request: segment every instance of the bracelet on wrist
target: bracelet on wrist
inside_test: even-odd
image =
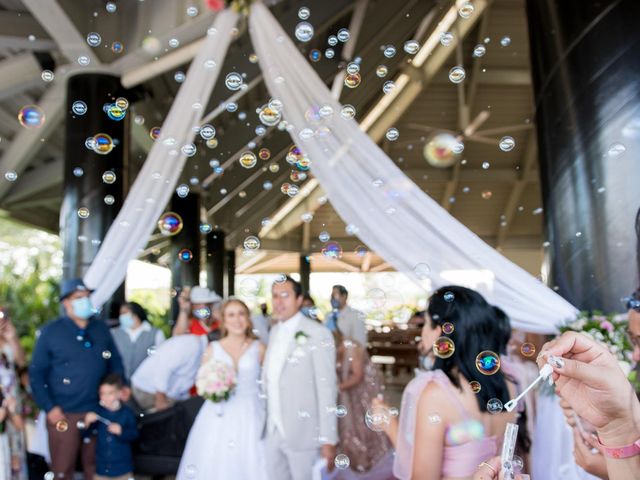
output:
[[[617,459],[622,459],[632,457],[640,454],[640,438],[632,443],[628,445],[620,447],[608,447],[602,444],[598,438],[599,445],[603,448],[603,454],[607,457]]]

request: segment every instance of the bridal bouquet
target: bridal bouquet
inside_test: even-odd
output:
[[[236,385],[236,374],[234,368],[227,364],[219,361],[212,358],[201,365],[197,373],[196,380],[196,389],[199,396],[216,403],[227,401],[230,397]]]
[[[636,373],[631,370],[631,358],[633,347],[627,334],[628,322],[623,315],[616,315],[612,314],[606,315],[599,311],[587,312],[582,311],[574,321],[560,326],[559,328],[561,332],[570,331],[574,331],[582,333],[600,342],[606,346],[612,354],[616,356],[620,366],[634,386],[639,386],[637,382]]]

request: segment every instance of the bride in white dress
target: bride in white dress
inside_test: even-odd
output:
[[[237,375],[235,391],[229,400],[220,404],[216,404],[208,400],[202,406],[190,431],[177,475],[177,480],[267,480],[262,435],[266,413],[265,403],[261,396],[259,381],[265,348],[252,333],[253,328],[248,307],[241,300],[231,299],[223,307],[222,339],[210,343],[203,357],[202,363],[213,357],[234,367]]]

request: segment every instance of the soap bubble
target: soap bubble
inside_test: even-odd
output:
[[[473,13],[475,9],[473,4],[470,2],[466,2],[459,8],[458,13],[460,17],[465,19],[470,17]]]
[[[265,105],[260,108],[258,114],[259,118],[262,123],[267,126],[274,126],[281,121],[281,112],[275,109],[269,105]]]
[[[626,149],[626,148],[623,144],[619,143],[613,143],[609,148],[607,152],[607,155],[611,158],[616,158],[620,157],[625,153]]]
[[[310,13],[311,13],[309,8],[305,6],[302,6],[298,11],[298,18],[302,20],[306,20],[310,17]]]
[[[451,357],[455,351],[455,345],[453,341],[448,337],[443,336],[435,340],[433,344],[432,349],[435,355],[440,358],[445,359]]]
[[[115,121],[119,121],[125,118],[127,112],[116,105],[114,104],[109,107],[107,111],[107,115],[110,119]]]
[[[322,248],[321,252],[324,257],[330,260],[338,259],[342,258],[343,250],[339,243],[335,242],[329,242]]]
[[[87,106],[85,102],[81,101],[75,101],[72,105],[72,110],[76,115],[80,115],[80,116],[84,115],[87,111]]]
[[[46,69],[42,71],[41,76],[42,80],[46,82],[50,82],[54,80],[55,76],[54,72],[53,72],[50,70]]]
[[[387,46],[386,46],[383,52],[383,55],[387,58],[391,58],[395,56],[396,54],[396,49],[394,46],[390,45],[389,45]]]
[[[492,375],[498,372],[501,364],[499,355],[492,351],[487,350],[479,353],[476,358],[476,367],[479,372],[484,375]]]
[[[113,52],[117,54],[122,53],[124,47],[122,43],[118,41],[114,41],[111,46],[112,53]]]
[[[295,36],[298,40],[302,42],[306,42],[310,41],[313,37],[314,33],[314,27],[308,22],[304,21],[297,24],[295,31]]]
[[[115,3],[113,2],[107,2],[105,6],[106,11],[109,13],[115,13],[117,9],[117,7]]]
[[[327,59],[331,59],[334,58],[335,54],[335,52],[333,49],[329,48],[325,50],[325,56]]]
[[[448,335],[454,332],[454,325],[450,322],[445,322],[442,326],[442,332]]]
[[[12,170],[11,170],[6,172],[5,171],[4,177],[7,181],[12,182],[16,181],[18,177],[18,173]]]
[[[520,351],[522,355],[526,357],[530,357],[534,355],[536,352],[536,348],[534,344],[530,343],[526,342],[528,343],[523,343],[520,348]]]
[[[158,228],[161,234],[165,236],[172,236],[178,234],[182,230],[183,226],[183,222],[181,217],[177,213],[171,212],[166,212],[159,218],[158,223]]]
[[[340,113],[343,118],[350,119],[355,117],[356,111],[355,107],[350,104],[346,104],[342,106]]]
[[[88,208],[86,207],[81,207],[77,210],[77,214],[81,219],[85,219],[89,217],[90,216],[90,212]]]
[[[241,166],[247,169],[253,168],[257,163],[257,159],[254,153],[249,151],[242,153],[240,157],[239,158],[239,162]]]
[[[325,243],[329,241],[331,237],[330,236],[329,232],[325,231],[321,231],[318,237],[321,242]]]
[[[399,132],[397,128],[389,128],[387,131],[385,137],[386,135],[387,140],[392,141],[396,141],[399,137]]]
[[[394,81],[386,81],[383,85],[382,90],[384,94],[389,94],[394,90],[396,86]]]
[[[328,45],[332,46],[332,47],[337,45],[338,41],[337,36],[333,35],[330,35],[328,38]]]
[[[204,124],[200,129],[200,135],[204,140],[208,140],[214,137],[216,133],[216,130],[212,125],[208,124]]]
[[[491,199],[492,195],[492,193],[490,190],[486,190],[481,193],[481,197],[485,200]]]
[[[261,148],[258,153],[258,157],[262,160],[264,161],[268,160],[271,156],[271,153],[269,149],[267,148]]]
[[[431,273],[431,269],[429,265],[425,263],[420,263],[415,266],[413,270],[415,275],[419,278],[417,279],[424,280],[430,278]]]
[[[350,38],[350,33],[347,28],[343,28],[338,31],[337,35],[337,39],[341,42],[347,42]]]
[[[348,456],[344,454],[337,454],[334,461],[336,468],[344,470],[345,469],[349,468],[350,464],[350,460]]]
[[[487,403],[487,411],[491,414],[497,414],[503,411],[503,405],[502,401],[496,398],[491,398]]]
[[[86,40],[88,44],[92,47],[96,47],[100,45],[101,41],[102,40],[100,35],[96,32],[92,32],[87,35]]]
[[[515,145],[515,141],[513,137],[509,136],[505,136],[500,139],[499,146],[500,150],[505,151],[503,152],[508,152],[514,149]]]
[[[506,47],[510,45],[511,43],[511,39],[509,36],[505,36],[501,38],[500,42],[501,46]]]
[[[360,70],[360,66],[359,64],[354,62],[350,62],[347,66],[346,70],[348,74],[354,74],[359,72]]]
[[[69,428],[69,425],[67,421],[65,420],[59,420],[55,425],[56,430],[61,433],[62,433],[66,432]]]
[[[181,198],[186,198],[188,195],[190,190],[188,185],[186,184],[180,184],[176,189],[176,194]]]
[[[18,120],[21,125],[26,128],[39,128],[44,124],[45,120],[45,115],[42,109],[35,105],[28,105],[21,108],[18,114]]]
[[[187,249],[183,249],[178,252],[178,256],[179,260],[186,263],[191,261],[193,258],[193,254],[191,250]]]
[[[95,153],[102,155],[106,155],[112,151],[115,145],[112,138],[108,135],[104,133],[97,133],[93,138],[93,149]]]
[[[417,53],[420,49],[420,45],[418,41],[416,40],[410,40],[404,43],[404,51],[407,53],[412,55]]]
[[[317,62],[322,59],[322,54],[320,50],[316,49],[312,49],[309,54],[309,57],[312,62]]]
[[[479,58],[484,56],[486,52],[486,48],[483,44],[479,44],[474,47],[474,48],[472,56],[476,58]]]
[[[376,74],[379,78],[383,78],[384,77],[388,74],[388,70],[387,66],[383,65],[378,65],[376,69]]]
[[[187,16],[192,17],[194,17],[198,15],[199,11],[197,7],[195,6],[189,6],[186,10],[186,12]]]
[[[389,425],[390,421],[390,415],[388,409],[381,407],[374,407],[366,411],[365,416],[365,423],[369,429],[375,432],[381,432]]]
[[[443,298],[446,302],[450,303],[454,301],[455,299],[455,295],[453,292],[447,291],[443,294]]]
[[[80,66],[86,66],[90,64],[90,58],[87,56],[83,55],[78,57],[77,61]]]
[[[453,42],[454,38],[454,37],[453,33],[449,32],[443,32],[440,36],[440,44],[446,47],[449,46]]]
[[[477,381],[474,380],[469,383],[469,385],[473,393],[477,394],[478,393],[481,391],[481,384]]]
[[[161,131],[161,128],[159,127],[152,127],[149,132],[149,135],[152,140],[156,140],[160,135]]]
[[[102,180],[105,184],[111,184],[115,183],[117,177],[116,176],[115,172],[111,171],[112,170],[108,170],[104,172],[103,171]]]
[[[251,235],[245,238],[243,242],[243,246],[245,250],[247,250],[254,251],[259,249],[261,244],[260,239],[256,236]]]
[[[344,81],[344,85],[348,87],[349,88],[355,88],[359,86],[361,82],[361,77],[360,73],[356,73],[352,74],[347,74],[345,77]]]
[[[461,66],[455,66],[450,70],[449,74],[449,78],[451,82],[457,84],[462,82],[465,78],[466,74],[465,69]]]
[[[347,409],[344,405],[337,405],[336,408],[335,413],[338,418],[343,418],[348,414],[348,410]]]
[[[104,199],[103,200],[106,205],[113,205],[115,202],[115,197],[112,195],[105,195]]]
[[[236,72],[232,72],[226,75],[225,82],[226,87],[230,90],[235,91],[239,90],[242,86],[244,82],[242,76]]]
[[[108,350],[106,350],[102,352],[102,358],[107,360],[111,358],[112,355],[110,351]]]
[[[79,177],[83,176],[84,172],[83,168],[77,167],[73,169],[73,175],[77,177]]]

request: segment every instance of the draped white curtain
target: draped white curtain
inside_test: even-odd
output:
[[[268,9],[259,2],[252,5],[249,22],[252,41],[271,96],[282,101],[284,118],[294,126],[290,133],[298,146],[311,160],[311,170],[327,194],[332,205],[344,221],[357,227],[357,236],[392,266],[419,281],[428,264],[432,284],[436,287],[452,283],[441,276],[444,271],[490,271],[495,277],[489,286],[478,288],[490,302],[503,308],[510,317],[515,328],[538,333],[552,333],[563,320],[575,317],[576,309],[553,291],[496,251],[454,218],[410,180],[376,144],[362,131],[354,120],[343,118],[340,114],[341,105],[333,99],[330,92],[295,46]]]
[[[182,146],[192,142],[196,133],[193,127],[199,127],[201,118],[219,74],[231,40],[231,32],[237,21],[237,14],[230,9],[226,9],[217,15],[212,27],[208,31],[205,43],[192,62],[186,77],[161,128],[160,137],[156,140],[117,217],[108,232],[96,257],[84,277],[85,285],[96,289],[91,298],[95,306],[101,306],[115,291],[125,278],[129,261],[136,258],[141,250],[145,247],[158,219],[171,197],[187,158],[181,150]]]

